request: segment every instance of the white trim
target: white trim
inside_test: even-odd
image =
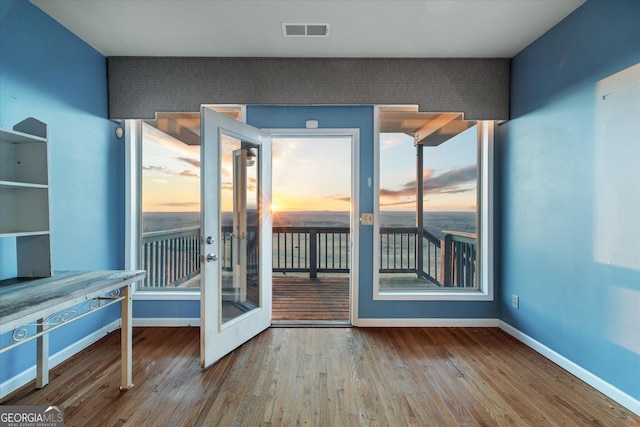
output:
[[[53,368],[91,345],[101,339],[106,335],[116,330],[120,329],[121,319],[117,319],[98,330],[88,335],[49,357],[49,367]],[[32,381],[36,378],[36,366],[35,365],[7,380],[0,384],[0,398],[4,397],[16,390]]]
[[[380,109],[384,106],[375,105],[373,117],[373,157],[374,161],[373,176],[373,193],[374,215],[373,238],[373,260],[372,265],[373,271],[372,275],[373,283],[373,299],[376,300],[381,296],[379,288],[380,277],[379,279],[380,262],[377,248],[380,248],[380,158]],[[359,320],[357,325],[360,326]]]
[[[140,216],[138,206],[140,184],[140,169],[138,166],[139,159],[138,150],[139,145],[138,141],[141,133],[141,122],[138,120],[124,120],[125,138],[125,246],[125,268],[129,270],[137,269],[139,222]]]
[[[200,323],[200,318],[133,318],[133,327],[199,327],[201,322]]]
[[[640,401],[629,395],[562,355],[505,322],[501,320],[499,322],[499,328],[569,372],[626,408],[640,416]]]
[[[351,203],[350,224],[351,246],[350,291],[350,323],[352,324],[356,321],[358,314],[359,272],[360,268],[359,264],[360,212],[360,129],[351,129],[352,133],[351,186]]]
[[[478,195],[479,203],[478,217],[479,223],[479,248],[480,264],[479,279],[484,297],[478,297],[477,300],[494,300],[494,270],[493,266],[494,256],[494,154],[494,141],[495,121],[477,121],[478,128],[479,178],[479,184],[480,190]]]
[[[408,300],[419,301],[423,300],[438,301],[492,301],[493,299],[492,294],[478,290],[468,291],[462,291],[433,289],[419,292],[378,292],[378,294],[374,294],[374,300],[390,300],[399,301]]]
[[[351,137],[351,199],[350,220],[351,254],[349,274],[350,278],[350,323],[355,325],[358,319],[359,262],[360,197],[360,128],[294,128],[290,129],[276,128],[266,128],[261,130],[276,138],[280,137],[282,138],[299,137],[307,138],[316,137]]]
[[[284,128],[262,128],[261,130],[269,134],[274,138],[293,138],[298,137],[305,138],[342,137],[350,137],[354,138],[354,143],[359,141],[360,128],[290,128],[292,129]]]
[[[355,326],[362,327],[497,327],[499,320],[491,318],[485,319],[471,318],[467,319],[461,318],[414,318],[400,319],[396,318],[392,319],[388,318],[359,318]]]
[[[140,291],[135,293],[133,297],[133,301],[181,301],[190,300],[199,301],[201,294],[199,290],[190,292],[186,291]]]

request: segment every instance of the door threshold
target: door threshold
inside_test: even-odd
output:
[[[271,326],[273,328],[284,328],[288,327],[295,328],[303,328],[318,327],[322,328],[333,327],[350,327],[353,325],[347,321],[332,321],[328,320],[326,321],[272,321]]]

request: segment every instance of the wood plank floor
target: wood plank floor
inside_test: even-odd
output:
[[[274,324],[306,324],[339,323],[348,324],[350,320],[349,305],[349,280],[348,275],[341,276],[331,275],[322,275],[315,279],[310,279],[307,274],[291,274],[284,276],[280,273],[273,273],[272,290],[272,317]],[[200,287],[200,275],[185,283],[183,287]],[[248,291],[249,298],[253,301],[257,301],[257,294],[255,288],[250,287]],[[239,313],[230,313],[229,317],[233,317]]]
[[[281,276],[274,272],[272,295],[272,320],[274,324],[283,323],[297,323],[336,322],[349,323],[350,319],[349,312],[349,277],[321,277],[314,279],[306,277]]]
[[[203,372],[199,366],[199,328],[134,328],[134,389],[119,393],[119,334],[114,332],[51,371],[51,383],[42,390],[34,389],[33,383],[16,392],[2,403],[10,405],[64,405],[67,426],[407,426],[638,426],[640,418],[625,409],[497,328],[270,328]]]

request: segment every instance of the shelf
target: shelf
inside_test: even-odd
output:
[[[0,179],[0,187],[9,188],[30,188],[47,189],[49,185],[42,184],[30,183],[11,181],[1,181]]]
[[[46,138],[33,135],[17,131],[0,128],[0,141],[7,143],[32,143],[36,142],[41,143],[46,143],[47,139]]]
[[[47,230],[43,231],[39,231],[23,232],[4,232],[0,233],[0,238],[11,237],[18,237],[37,236],[48,235],[51,233]]]
[[[22,187],[14,187],[0,186],[0,233],[31,232],[37,232],[49,229],[49,219],[48,188]]]
[[[34,118],[27,118],[14,126],[12,130],[0,129],[0,238],[15,238],[16,267],[17,277],[47,277],[52,276],[49,192],[49,169],[48,128],[46,124]]]
[[[24,141],[20,143],[14,141],[18,138],[13,138],[13,140],[1,139],[0,150],[0,182],[13,182],[18,183],[48,185],[48,156],[47,143],[40,141],[40,137],[32,137],[37,139],[36,144],[32,138],[31,140],[21,136],[20,139]]]

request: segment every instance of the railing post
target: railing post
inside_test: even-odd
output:
[[[419,279],[425,277],[424,270],[424,252],[423,243],[424,231],[422,227],[417,229],[416,240],[416,263],[417,275]]]
[[[446,234],[444,241],[444,247],[442,251],[444,261],[443,276],[443,285],[448,286],[452,284],[452,279],[453,255],[453,243],[451,234]]]
[[[424,226],[423,222],[424,210],[424,203],[423,199],[424,195],[423,167],[424,159],[423,161],[423,144],[416,145],[416,225],[417,229],[416,238],[416,249],[414,253],[416,257],[415,264],[418,279],[424,277],[423,252],[423,244]]]
[[[310,249],[309,256],[309,262],[310,278],[317,279],[317,265],[318,261],[317,248],[317,229],[310,229],[309,232],[310,246],[309,251]]]

